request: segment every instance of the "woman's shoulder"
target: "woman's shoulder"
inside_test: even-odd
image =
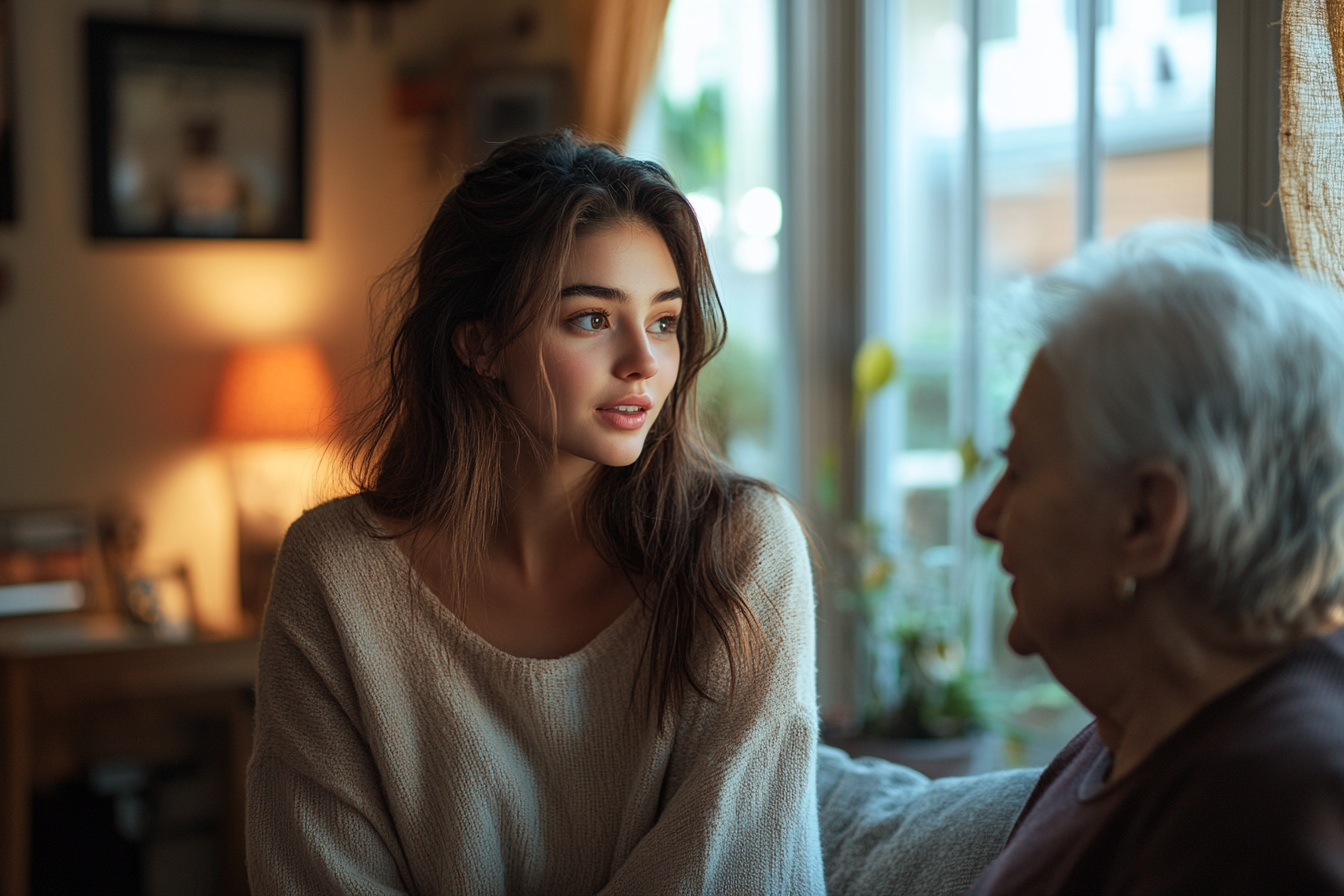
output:
[[[365,503],[363,496],[358,493],[331,499],[306,510],[290,525],[286,538],[308,538],[366,531],[374,520]]]
[[[373,548],[381,539],[382,530],[360,494],[355,494],[329,500],[305,511],[287,530],[281,550],[281,558],[305,557],[314,560],[321,555],[330,554],[349,556]]]
[[[791,502],[777,491],[749,483],[737,496],[733,508],[734,537],[741,561],[740,571],[744,597],[767,635],[792,632],[792,638],[812,626],[815,609],[810,548],[802,526]]]
[[[741,485],[734,502],[732,521],[750,557],[757,564],[780,560],[795,561],[809,557],[808,540],[793,503],[781,493],[755,483],[749,482]]]
[[[397,564],[399,553],[359,494],[331,500],[308,510],[288,529],[274,568],[268,617],[278,614],[304,626],[318,615],[334,614],[350,620],[376,615],[376,596],[387,592],[388,584],[404,577],[409,582],[409,569]]]

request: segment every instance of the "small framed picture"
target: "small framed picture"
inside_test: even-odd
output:
[[[305,41],[299,35],[188,28],[91,18],[86,24],[88,95],[91,235],[96,238],[303,238],[305,234]]]
[[[479,73],[468,84],[467,158],[471,163],[483,159],[498,145],[516,137],[548,132],[568,123],[570,88],[567,70],[559,67],[489,69]]]
[[[169,641],[188,641],[198,632],[199,622],[195,594],[188,568],[184,563],[164,569],[132,576],[124,584],[124,597],[126,608],[132,619],[150,626],[158,639]]]

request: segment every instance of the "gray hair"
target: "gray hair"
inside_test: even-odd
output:
[[[1034,283],[1045,338],[1040,352],[1062,382],[1070,431],[1081,462],[1098,479],[1112,481],[1141,462],[1172,462],[1186,477],[1190,515],[1174,562],[1199,600],[1247,636],[1276,643],[1311,635],[1344,621],[1344,298],[1273,259],[1258,257],[1226,232],[1162,225],[1142,228],[1110,244],[1091,247]]]

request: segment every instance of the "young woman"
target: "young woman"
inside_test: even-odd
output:
[[[692,210],[663,169],[563,133],[504,144],[448,194],[408,268],[384,366],[386,385],[353,446],[358,494],[320,506],[293,524],[280,555],[262,636],[255,748],[248,779],[248,863],[254,894],[824,893],[814,786],[816,727],[812,591],[807,547],[792,512],[766,486],[735,474],[705,446],[695,414],[695,376],[723,342],[723,319]]]

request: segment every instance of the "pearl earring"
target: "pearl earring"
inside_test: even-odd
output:
[[[1134,577],[1123,577],[1120,582],[1117,591],[1117,597],[1123,602],[1128,602],[1135,596],[1137,584]]]

